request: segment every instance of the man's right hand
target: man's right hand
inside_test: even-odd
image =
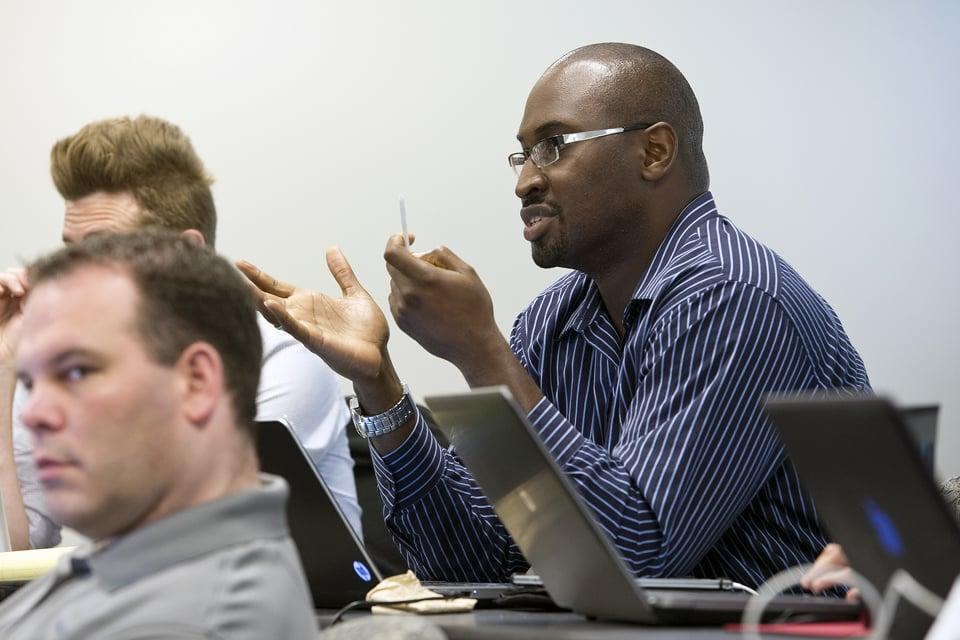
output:
[[[22,308],[29,290],[25,269],[19,268],[12,268],[0,273],[0,366],[12,370],[14,357],[19,337],[19,329],[22,316]]]
[[[268,320],[281,327],[318,355],[335,371],[358,385],[375,380],[383,375],[389,363],[386,353],[389,330],[385,317],[378,305],[361,285],[351,267],[339,249],[334,247],[326,251],[327,266],[341,288],[342,297],[335,298],[277,280],[250,263],[243,261],[237,263],[238,268],[254,285],[254,291],[260,302],[260,310]]]
[[[852,585],[852,575],[849,562],[839,544],[829,543],[824,548],[809,571],[803,576],[800,582],[801,586],[815,593],[819,593],[838,585]],[[855,588],[850,588],[847,593],[846,600],[854,602],[859,601],[859,590]]]

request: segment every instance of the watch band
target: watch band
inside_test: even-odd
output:
[[[417,413],[417,408],[411,396],[407,385],[403,383],[402,388],[403,394],[400,399],[393,407],[382,413],[370,416],[363,415],[356,395],[349,396],[348,400],[354,426],[358,434],[364,438],[376,437],[392,432],[399,428]]]

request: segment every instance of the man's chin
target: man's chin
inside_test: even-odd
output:
[[[70,492],[62,490],[46,491],[46,506],[52,520],[61,525],[77,530],[84,529],[84,524],[90,518],[86,516],[88,509],[83,505],[78,503],[76,494],[70,495]]]
[[[534,263],[541,268],[548,269],[562,266],[562,252],[557,247],[547,245],[545,246],[538,243],[531,243],[531,253]]]

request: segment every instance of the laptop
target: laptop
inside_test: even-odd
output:
[[[291,537],[297,547],[312,594],[315,608],[339,608],[355,601],[364,600],[367,592],[381,580],[384,576],[349,523],[309,456],[288,424],[282,421],[258,422],[257,449],[262,471],[283,477],[291,488],[287,511]],[[505,598],[542,591],[533,584],[470,582],[438,582],[422,581],[424,586],[439,594],[450,597],[470,597],[485,601],[501,601]]]
[[[767,401],[765,406],[804,485],[812,495],[819,514],[832,539],[840,543],[853,567],[883,593],[892,574],[899,568],[905,569],[919,582],[943,598],[960,573],[960,527],[955,516],[942,498],[902,413],[886,399],[875,397],[819,397],[774,398]]]
[[[351,602],[364,599],[367,592],[384,577],[382,573],[351,526],[308,455],[287,422],[258,422],[257,447],[261,468],[264,472],[284,477],[290,489],[287,512],[292,539],[297,547],[313,598],[315,608],[339,608]],[[422,581],[424,586],[441,595],[471,597],[482,601],[506,604],[508,598],[542,593],[542,583],[536,575],[518,575],[509,583]],[[706,589],[716,588],[731,589],[729,581],[704,580],[684,587]],[[665,588],[672,585],[664,581]]]
[[[935,472],[935,462],[938,418],[939,414],[939,405],[933,404],[929,405],[921,405],[910,407],[898,407],[899,412],[909,433],[913,438],[920,452],[922,459],[929,474],[933,476]]]
[[[315,608],[339,608],[351,602],[364,599],[367,592],[384,577],[378,571],[306,452],[287,423],[279,421],[257,423],[257,450],[262,471],[285,478],[290,488],[287,512],[291,536],[298,550],[312,595]]]
[[[543,444],[506,387],[490,387],[463,393],[424,398],[428,406],[506,527],[557,605],[587,616],[650,624],[670,623],[711,624],[739,620],[749,598],[748,594],[720,590],[646,589],[638,583]],[[820,619],[856,619],[861,608],[836,598],[785,595],[776,598],[766,610],[765,620],[801,616]]]

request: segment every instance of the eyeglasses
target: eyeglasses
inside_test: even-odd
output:
[[[619,127],[582,132],[563,134],[548,137],[537,142],[527,151],[513,153],[508,156],[508,162],[518,177],[528,158],[532,159],[535,165],[541,169],[554,163],[559,159],[561,150],[570,144],[635,130],[648,129],[654,123],[639,123]]]

